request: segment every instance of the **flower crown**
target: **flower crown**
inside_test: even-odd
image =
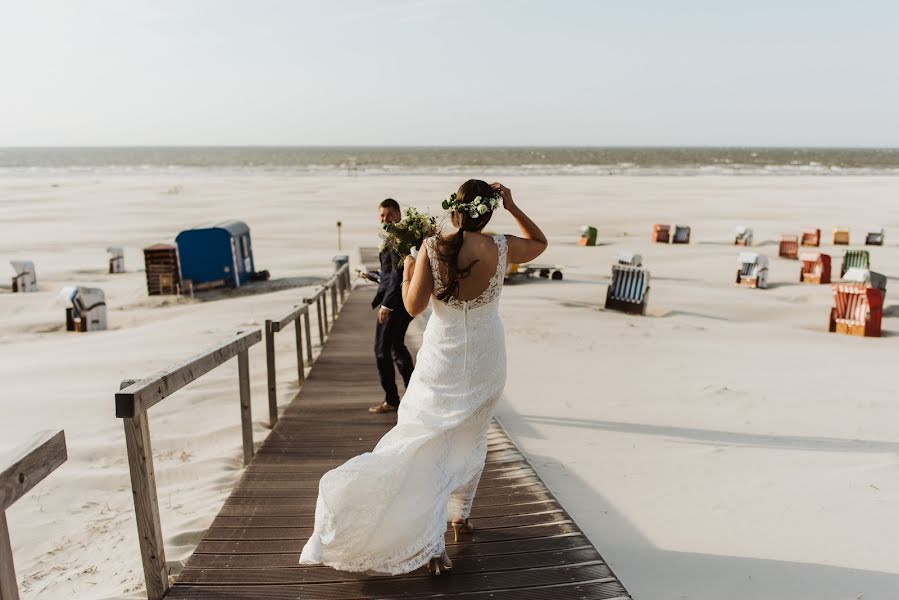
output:
[[[487,197],[477,196],[469,202],[465,203],[460,202],[456,193],[452,193],[449,197],[442,202],[442,209],[456,212],[469,214],[472,218],[476,218],[488,212],[496,209],[499,205],[501,198],[499,192]]]

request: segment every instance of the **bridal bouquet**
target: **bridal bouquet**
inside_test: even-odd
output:
[[[436,217],[421,213],[412,207],[406,209],[404,218],[395,223],[382,223],[381,242],[380,247],[381,251],[388,249],[396,252],[399,256],[401,262],[412,253],[412,249],[418,249],[425,238],[432,236],[437,233]]]

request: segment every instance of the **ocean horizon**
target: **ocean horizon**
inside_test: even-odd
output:
[[[899,175],[899,148],[751,147],[634,147],[528,146],[506,147],[422,146],[108,146],[104,147],[0,147],[0,177],[154,174],[253,174],[359,176],[397,175],[472,175],[657,176],[751,175],[756,176],[858,176]]]

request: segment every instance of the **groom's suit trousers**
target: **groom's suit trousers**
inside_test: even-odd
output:
[[[397,368],[407,388],[414,368],[412,355],[405,344],[405,335],[412,318],[405,309],[401,308],[390,312],[384,323],[377,323],[374,348],[381,384],[385,392],[385,401],[392,406],[398,406],[400,401],[395,375]]]

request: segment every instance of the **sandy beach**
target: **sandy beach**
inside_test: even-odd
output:
[[[521,280],[505,286],[501,311],[508,335],[509,379],[497,418],[638,600],[887,599],[899,597],[899,523],[894,516],[899,497],[899,446],[896,363],[899,352],[899,177],[663,177],[521,176],[502,179],[551,240],[541,261],[564,266],[564,281]],[[143,585],[122,425],[114,416],[113,396],[123,378],[140,378],[246,328],[279,316],[331,274],[337,247],[336,220],[343,222],[343,252],[377,243],[377,202],[389,196],[437,215],[441,199],[460,184],[458,177],[137,174],[0,178],[0,259],[33,259],[41,291],[33,294],[10,294],[10,269],[0,285],[0,453],[42,429],[66,429],[70,461],[7,512],[23,599],[141,598]],[[241,473],[241,443],[236,364],[227,364],[149,411],[167,556],[173,563],[186,559]],[[243,219],[251,228],[257,267],[272,272],[267,294],[218,294],[206,299],[147,297],[141,248],[157,242],[171,243],[179,230],[229,219]],[[837,275],[843,247],[830,247],[831,228],[850,227],[854,249],[872,225],[886,228],[886,245],[870,249],[872,269],[889,277],[881,338],[854,338],[827,333],[831,288],[798,284],[800,262],[776,258],[779,235],[818,226]],[[639,252],[652,276],[648,315],[640,317],[602,310],[612,262],[620,249]],[[109,307],[109,331],[81,335],[66,332],[59,288],[75,284],[102,287]],[[755,228],[755,249],[771,260],[768,291],[736,288],[735,225]],[[268,433],[263,347],[250,350],[255,440]],[[691,225],[691,245],[652,245],[649,231],[654,222]],[[279,362],[279,397],[285,405],[296,390],[293,362]],[[105,248],[124,246],[127,273],[108,275]],[[600,245],[577,247],[578,227],[596,225]],[[515,234],[510,217],[500,213],[489,228]]]

